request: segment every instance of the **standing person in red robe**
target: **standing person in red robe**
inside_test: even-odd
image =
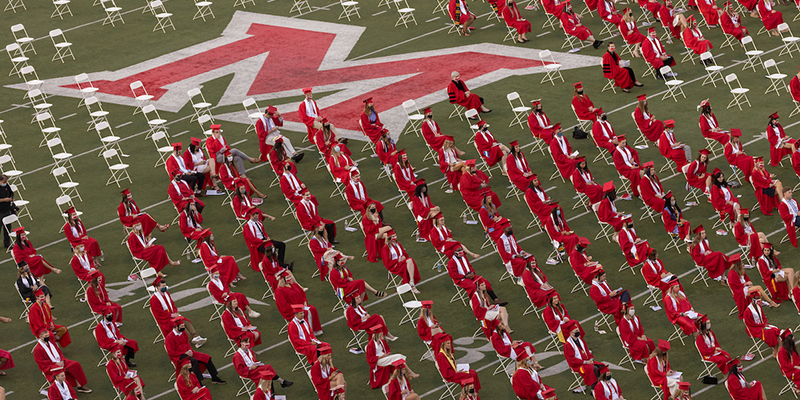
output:
[[[59,346],[55,344],[50,331],[44,328],[42,328],[35,337],[39,338],[33,350],[33,357],[39,369],[49,381],[51,378],[48,373],[51,369],[61,367],[66,375],[66,380],[69,385],[73,387],[77,386],[77,389],[83,393],[89,393],[92,391],[86,387],[87,379],[83,369],[80,363],[66,358]]]
[[[691,50],[698,55],[710,50],[713,46],[709,40],[705,39],[702,33],[698,27],[694,15],[690,15],[687,19],[687,23],[691,25],[682,32],[682,38],[685,47]]]
[[[700,225],[693,230],[696,235],[689,246],[691,255],[694,262],[708,271],[709,277],[725,285],[724,275],[733,262],[723,253],[719,251],[712,251],[703,225]]]
[[[591,204],[595,204],[601,201],[604,193],[601,185],[595,182],[592,174],[588,167],[588,166],[585,156],[580,156],[575,160],[577,161],[576,168],[570,179],[576,192],[585,194],[588,198]]]
[[[149,214],[140,210],[133,199],[130,190],[127,188],[122,191],[122,200],[117,210],[120,220],[123,225],[130,228],[137,222],[141,222],[143,226],[143,230],[148,236],[156,226],[162,232],[169,228],[169,224],[162,225],[157,223]]]
[[[17,266],[22,267],[27,266],[31,274],[36,278],[40,278],[49,273],[53,272],[57,274],[61,274],[61,270],[55,267],[44,259],[36,250],[28,239],[23,226],[12,230],[16,235],[14,244],[11,249],[12,255]]]
[[[541,99],[532,100],[532,110],[527,119],[529,128],[533,137],[543,140],[548,147],[555,133],[556,129],[547,116],[543,111]],[[573,108],[575,105],[577,99],[573,96]],[[586,95],[586,99],[590,104],[591,102]]]
[[[703,17],[709,28],[717,28],[719,24],[719,18],[720,10],[716,4],[714,0],[696,0],[698,1],[697,5],[699,10]]]
[[[581,336],[581,332],[578,324],[576,320],[571,320],[562,327],[562,332],[566,332],[563,348],[563,352],[568,365],[570,369],[580,375],[585,385],[573,390],[573,393],[583,393],[588,387],[591,391],[597,383],[597,376],[594,372],[604,365],[595,361],[594,356]]]
[[[53,337],[59,344],[61,348],[65,348],[71,344],[71,339],[67,327],[54,324],[54,319],[50,307],[45,301],[45,292],[40,288],[34,292],[36,300],[31,306],[28,312],[28,321],[31,332],[35,337],[41,337],[43,331],[49,332],[48,337]]]
[[[598,116],[597,110],[588,95],[584,94],[584,89],[581,82],[573,83],[574,91],[572,102],[572,106],[578,119],[595,121]]]
[[[658,37],[658,34],[654,26],[648,29],[648,34],[642,44],[642,54],[644,59],[654,68],[657,79],[664,79],[659,69],[664,66],[675,66],[675,59],[668,53]]]
[[[779,114],[776,112],[769,116],[769,122],[766,131],[767,136],[770,146],[770,165],[774,167],[779,165],[781,161],[786,155],[790,155],[797,151],[796,140],[787,136],[782,125],[779,122]]]
[[[758,0],[757,8],[764,27],[774,35],[779,37],[780,33],[777,31],[777,27],[784,22],[783,17],[781,12],[774,9],[776,3],[771,0]]]
[[[402,284],[410,284],[413,292],[418,295],[419,291],[415,286],[420,280],[420,275],[415,261],[410,257],[408,253],[398,241],[396,231],[390,230],[386,235],[386,245],[383,249],[381,258],[386,268],[389,272],[402,278]]]
[[[581,41],[587,41],[592,42],[592,46],[596,49],[604,42],[601,40],[596,40],[589,28],[580,23],[581,16],[574,13],[570,2],[567,2],[563,7],[563,11],[559,17],[562,27],[566,34],[576,37]]]
[[[188,358],[184,358],[176,369],[178,369],[176,380],[177,391],[181,400],[212,400],[211,394],[208,388],[202,385],[191,369],[191,360]]]
[[[703,137],[715,140],[724,146],[729,142],[729,132],[720,127],[716,117],[712,111],[708,98],[700,102],[698,107],[701,111],[701,115],[699,119],[699,124],[701,131]]]
[[[617,171],[624,177],[630,181],[633,196],[638,197],[640,194],[639,190],[641,175],[640,177],[641,166],[638,152],[634,149],[627,145],[627,141],[625,135],[618,135],[617,139],[619,143],[613,155],[613,160]]]
[[[74,248],[77,244],[82,242],[85,246],[86,251],[94,260],[97,265],[105,258],[100,248],[97,240],[88,236],[87,231],[81,220],[79,219],[78,214],[74,207],[71,207],[63,213],[67,216],[67,222],[63,227],[64,234],[72,247]]]
[[[346,392],[347,384],[341,371],[333,365],[331,346],[325,343],[319,347],[319,358],[313,364],[309,373],[311,379],[317,393],[319,400],[344,400]]]
[[[732,358],[729,353],[723,350],[714,333],[711,327],[711,321],[705,316],[697,320],[700,333],[695,340],[695,344],[703,360],[707,361],[714,362],[719,370],[724,374],[728,374],[729,368],[728,363]]]
[[[608,42],[608,50],[603,55],[603,76],[607,79],[614,79],[614,86],[622,88],[622,91],[626,93],[630,93],[633,86],[644,86],[636,80],[636,76],[633,74],[633,70],[629,67],[624,67],[619,65],[620,59],[616,51],[616,45],[612,42]]]
[[[755,167],[752,172],[750,179],[755,189],[755,195],[760,206],[761,210],[764,215],[773,215],[772,212],[777,205],[782,201],[783,186],[780,180],[776,179],[776,175],[766,171],[764,164],[763,157],[754,157]]]
[[[127,239],[127,245],[133,256],[139,259],[147,261],[150,267],[154,268],[162,278],[167,276],[161,272],[167,265],[174,267],[180,264],[180,260],[172,261],[167,254],[166,250],[163,246],[153,244],[154,240],[151,236],[142,234],[142,223],[136,223],[133,230],[129,235]]]
[[[492,111],[484,106],[484,99],[476,94],[472,93],[461,78],[460,72],[454,71],[451,74],[451,81],[448,85],[447,90],[449,98],[450,104],[458,104],[469,110],[474,109],[478,111],[478,113],[488,113]],[[451,8],[458,1],[463,7],[467,7],[463,0],[450,0]],[[466,33],[467,29],[465,26],[464,30]],[[474,21],[474,15],[470,14],[473,18]]]
[[[465,0],[450,0],[448,6],[448,12],[450,17],[459,28],[463,36],[470,36],[469,31],[471,29],[475,29],[470,27],[476,18],[475,14],[471,13]]]
[[[600,107],[594,110],[597,118],[593,124],[591,132],[594,141],[597,147],[606,149],[612,156],[618,142],[615,132],[611,124],[607,119],[607,114]]]
[[[611,290],[606,279],[607,273],[603,270],[599,270],[596,275],[589,292],[590,296],[595,303],[598,310],[604,314],[608,314],[613,316],[618,326],[623,314],[627,308],[631,303],[631,297],[629,291],[622,288]]]
[[[360,118],[360,124],[363,131],[372,143],[378,142],[383,134],[389,132],[381,122],[377,112],[375,110],[372,96],[362,101],[365,105],[365,106]]]
[[[659,148],[659,152],[666,158],[675,162],[678,169],[682,169],[687,163],[687,159],[691,157],[691,150],[688,145],[676,140],[674,133],[675,121],[671,119],[664,121],[664,131],[661,135],[658,142]]]
[[[730,1],[726,1],[724,4],[724,12],[721,13],[720,22],[724,33],[735,37],[739,42],[745,36],[749,35],[749,31],[742,23],[741,17],[737,12]]]
[[[486,163],[490,167],[495,165],[499,162],[503,171],[505,171],[506,165],[506,159],[509,153],[509,149],[504,145],[497,141],[493,135],[489,130],[489,124],[482,120],[477,123],[478,128],[478,132],[476,132],[474,139],[476,147],[480,153],[481,157]]]
[[[645,93],[637,97],[638,103],[636,108],[634,111],[634,119],[637,126],[641,133],[651,142],[657,142],[664,130],[664,126],[662,122],[654,117],[654,115],[649,112],[649,102],[648,102]]]
[[[512,0],[508,0],[505,7],[502,10],[502,15],[506,25],[515,29],[516,29],[518,35],[517,40],[520,43],[528,42],[526,34],[531,31],[531,23],[521,16],[516,3]]]
[[[145,400],[143,389],[145,385],[138,374],[135,370],[131,371],[128,364],[123,359],[123,347],[119,345],[115,345],[110,352],[112,357],[106,365],[106,371],[112,384],[116,390],[127,396],[124,400]]]
[[[619,335],[625,346],[628,350],[632,359],[636,362],[643,363],[655,349],[655,345],[654,341],[645,335],[643,325],[639,316],[635,316],[635,308],[632,304],[627,306],[627,309],[623,309],[623,317],[619,321]]]
[[[533,175],[523,152],[521,152],[521,148],[518,141],[515,140],[509,144],[510,148],[510,152],[505,161],[505,169],[508,175],[509,180],[521,191],[525,191],[529,185]]]
[[[630,54],[635,58],[641,57],[639,51],[644,40],[645,40],[645,36],[639,31],[636,20],[633,16],[633,10],[627,7],[622,13],[622,19],[618,25],[618,28],[623,38],[628,45],[632,45],[635,47]]]
[[[464,202],[473,210],[478,211],[482,205],[482,200],[485,195],[490,195],[496,207],[500,207],[502,204],[498,196],[491,188],[489,184],[489,178],[483,171],[479,171],[476,166],[475,159],[464,162],[468,168],[466,173],[462,173],[459,184],[459,189]]]

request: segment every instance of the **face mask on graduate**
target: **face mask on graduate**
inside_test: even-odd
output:
[[[0,184],[0,186],[5,187],[7,186],[7,183],[4,183]]]
[[[433,119],[433,115],[432,114],[428,114],[426,117],[429,119]]]
[[[583,94],[584,92],[582,89],[580,90],[578,90],[578,94]]]
[[[185,331],[185,327],[180,327],[179,326],[178,331],[181,332]]]
[[[513,235],[513,229],[509,229],[506,233],[506,236],[510,236]]]
[[[113,320],[113,316],[111,315],[107,316],[106,315],[105,319],[110,322]]]
[[[340,146],[336,145],[338,146],[334,146],[334,151],[338,152],[342,150],[341,149]]]
[[[578,331],[575,332],[571,335],[576,338],[578,338],[580,336],[580,332]]]
[[[601,120],[606,121],[607,119],[607,115],[602,115],[601,118]]]
[[[51,337],[47,336],[42,339],[45,342],[49,342],[50,338]]]
[[[162,293],[166,293],[167,289],[166,285],[165,287],[160,288],[160,292]]]
[[[213,279],[216,280],[217,280],[221,277],[220,276],[219,274],[215,274],[214,276],[213,274]]]
[[[232,156],[228,156],[227,159],[227,161],[231,162],[233,161],[233,157]]]
[[[559,137],[563,137],[563,132],[558,132],[557,135]]]
[[[628,313],[630,316],[634,316],[635,314],[635,309],[631,308],[632,309],[629,309]]]

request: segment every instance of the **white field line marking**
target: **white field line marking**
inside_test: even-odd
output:
[[[436,16],[438,17],[435,17],[431,19],[424,21],[427,23],[440,19],[442,17]]]
[[[72,113],[58,118],[58,120],[63,120],[77,115],[77,113]],[[92,122],[87,122],[90,123]]]
[[[118,129],[133,123],[133,121],[129,121],[124,123],[123,123],[115,127],[115,129]]]

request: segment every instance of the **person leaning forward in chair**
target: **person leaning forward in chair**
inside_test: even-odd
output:
[[[261,161],[266,161],[270,149],[275,145],[275,139],[281,135],[279,128],[283,126],[283,118],[280,112],[273,106],[268,106],[265,110],[261,118],[257,121],[255,125],[260,148],[261,157]],[[299,163],[305,154],[296,152],[289,138],[283,136],[283,148],[286,153],[295,163]]]
[[[184,359],[188,358],[192,366],[192,371],[196,376],[198,381],[202,383],[203,377],[203,371],[207,370],[211,376],[212,383],[219,384],[226,384],[226,382],[217,376],[217,371],[211,357],[207,354],[192,350],[188,334],[184,332],[186,328],[183,317],[179,316],[171,320],[174,326],[172,330],[166,335],[164,343],[167,353],[174,365],[180,365]]]
[[[448,11],[450,17],[464,36],[470,36],[469,30],[475,29],[470,27],[476,19],[475,14],[471,13],[465,0],[450,0],[448,6]]]

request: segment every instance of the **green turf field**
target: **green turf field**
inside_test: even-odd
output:
[[[26,53],[44,83],[61,136],[74,164],[73,180],[80,183],[77,208],[84,212],[83,220],[106,254],[103,268],[111,295],[125,308],[122,333],[142,344],[136,359],[149,398],[178,398],[167,378],[173,371],[161,343],[151,344],[158,331],[148,310],[142,309],[147,295],[140,282],[125,281],[134,263],[120,242],[124,234],[116,214],[121,188],[104,184],[109,176],[95,131],[87,131],[88,114],[75,92],[72,77],[85,71],[93,81],[115,81],[101,99],[115,134],[122,137],[136,202],[163,224],[176,216],[166,194],[168,181],[151,140],[145,140],[147,123],[135,110],[128,86],[130,76],[149,71],[144,86],[168,99],[158,107],[175,142],[203,135],[184,90],[200,86],[229,143],[251,155],[259,154],[255,133],[245,133],[248,122],[240,101],[254,96],[261,108],[274,103],[293,122],[303,86],[323,87],[314,96],[324,110],[336,108],[334,123],[350,134],[364,94],[372,95],[384,121],[396,135],[406,121],[399,103],[412,97],[422,109],[430,104],[443,131],[456,137],[457,144],[471,158],[478,155],[468,141],[470,131],[465,121],[446,118],[452,110],[444,90],[454,68],[494,111],[484,116],[498,140],[531,143],[529,128],[507,127],[513,115],[504,96],[516,90],[525,102],[540,97],[551,120],[571,127],[576,120],[569,107],[573,82],[582,81],[594,104],[605,109],[617,133],[639,136],[631,118],[636,94],[647,93],[656,118],[676,120],[676,136],[696,150],[706,145],[697,127],[699,102],[708,97],[723,128],[742,128],[748,154],[768,156],[768,143],[761,137],[771,113],[779,112],[788,135],[797,137],[796,120],[787,118],[794,106],[788,93],[763,95],[769,83],[761,67],[742,71],[744,54],[740,47],[719,49],[724,37],[718,29],[703,32],[717,46],[712,51],[725,73],[736,72],[753,107],[725,109],[732,96],[724,84],[701,86],[706,73],[700,64],[679,63],[676,67],[686,99],[660,101],[665,85],[649,77],[632,94],[600,92],[605,82],[599,65],[603,50],[583,49],[576,55],[553,53],[565,66],[563,83],[539,85],[542,70],[534,65],[540,49],[560,50],[564,34],[542,30],[543,11],[520,10],[534,25],[529,44],[500,43],[507,30],[495,20],[486,21],[491,7],[482,1],[469,2],[479,19],[470,38],[449,34],[447,16],[431,13],[436,2],[411,0],[418,26],[394,28],[398,11],[360,0],[360,18],[338,20],[340,4],[309,0],[315,11],[301,16],[288,13],[292,2],[256,0],[243,11],[228,0],[213,3],[214,18],[191,20],[197,8],[189,1],[166,1],[176,30],[152,32],[156,17],[142,11],[145,1],[118,1],[125,24],[103,25],[104,10],[87,2],[70,2],[73,16],[51,19],[52,4],[27,0],[27,9],[0,13],[0,34],[7,44],[14,40],[8,27],[23,22],[39,54]],[[22,218],[31,240],[47,260],[65,270],[63,274],[46,276],[54,296],[56,322],[69,326],[74,340],[64,355],[82,363],[94,392],[79,398],[111,398],[115,395],[103,369],[95,367],[102,354],[87,328],[92,317],[86,304],[72,300],[79,285],[69,267],[70,249],[59,229],[63,222],[54,200],[59,194],[47,149],[38,147],[42,137],[23,92],[24,80],[7,74],[12,62],[2,61],[0,118],[26,189],[21,191],[34,219]],[[409,237],[416,227],[408,211],[393,207],[399,194],[391,181],[377,179],[380,164],[356,142],[351,144],[371,197],[388,206],[384,214],[420,267],[422,299],[434,299],[437,318],[456,341],[456,356],[480,372],[483,399],[514,398],[505,375],[491,375],[499,361],[485,339],[470,339],[477,325],[468,306],[448,302],[455,291],[446,272],[431,269],[437,258],[431,246]],[[543,379],[564,399],[582,398],[566,391],[573,379],[560,352],[542,352],[549,341],[544,323],[533,315],[521,316],[529,303],[522,289],[499,279],[504,270],[498,255],[480,247],[484,240],[480,226],[462,224],[458,217],[464,207],[459,195],[438,190],[443,178],[435,165],[422,160],[427,149],[422,139],[411,134],[400,137],[397,147],[406,148],[419,175],[430,182],[432,201],[441,206],[456,237],[482,256],[473,267],[495,283],[495,291],[508,302],[516,339],[528,340],[538,347]],[[381,392],[369,389],[365,356],[349,354],[345,346],[352,336],[340,311],[330,312],[335,302],[329,284],[312,277],[314,262],[306,247],[297,247],[303,233],[292,216],[279,217],[286,206],[277,187],[267,188],[275,175],[261,163],[247,173],[269,197],[261,209],[279,218],[266,226],[272,237],[287,242],[287,260],[295,261],[295,273],[319,311],[326,333],[320,338],[334,345],[334,362],[347,376],[349,398],[382,399]],[[210,387],[215,398],[234,398],[241,383],[224,355],[229,346],[218,321],[208,322],[212,310],[203,282],[204,270],[184,259],[182,266],[166,271],[173,298],[209,341],[201,350],[210,354],[228,385]],[[14,319],[1,327],[0,348],[11,351],[17,365],[0,382],[16,399],[36,399],[43,380],[30,353],[34,342],[26,322],[17,318],[24,308],[11,288],[17,274],[8,256],[0,276],[6,291],[0,300],[0,314]],[[682,276],[686,291],[696,310],[709,314],[722,347],[733,355],[743,354],[752,344],[741,323],[727,312],[735,305],[727,287],[688,284],[695,274],[688,253],[661,252],[667,269]],[[319,156],[302,139],[306,131],[288,123],[283,132],[307,152],[297,175],[321,201],[321,216],[337,220],[341,252],[358,257],[364,249],[361,232],[345,232],[343,220],[351,215],[344,199],[327,197],[334,187],[328,175],[314,168]],[[277,334],[283,322],[271,299],[252,307],[263,314],[254,322],[265,337],[259,357],[296,385],[276,391],[293,399],[315,399],[314,388],[302,372],[290,372],[296,360],[285,334]],[[411,324],[397,325],[403,315],[399,298],[395,296],[368,302],[369,312],[383,314],[397,340],[391,350],[407,355],[412,368],[422,376],[411,384],[425,398],[439,398],[443,385],[431,361],[418,361],[425,349]],[[591,330],[597,311],[590,298],[569,292],[576,280],[567,263],[542,267],[572,313],[587,326],[586,340],[598,360],[618,364],[624,353],[614,333],[601,335]],[[258,301],[266,288],[258,273],[248,269],[248,251],[241,236],[230,236],[237,224],[220,197],[206,198],[205,227],[213,228],[219,252],[235,256],[248,279],[235,289]],[[517,240],[543,264],[552,249],[542,232],[524,229],[531,217],[523,202],[505,198],[499,211],[514,222]],[[634,296],[647,290],[640,273],[616,272],[623,259],[616,244],[594,239],[588,252],[608,267],[610,286],[628,288]],[[727,398],[724,387],[707,387],[695,379],[703,369],[693,344],[672,342],[671,365],[693,383],[693,392],[702,398]],[[797,61],[780,53],[780,39],[756,34],[761,22],[746,15],[743,19],[765,59],[774,58],[787,80],[796,72]],[[774,360],[757,358],[745,365],[747,378],[763,381],[768,396],[775,397],[785,383]],[[614,373],[627,399],[648,399],[653,393],[641,368],[627,365]],[[674,331],[663,312],[637,307],[649,337],[666,339]],[[386,284],[386,270],[357,257],[349,266],[356,276],[379,288]],[[565,209],[573,231],[593,239],[599,229],[595,217],[582,209]],[[51,62],[54,50],[47,32],[60,27],[72,44],[75,60]],[[638,221],[637,232],[659,250],[668,243],[661,222]],[[782,328],[797,326],[796,309],[788,302],[776,310],[765,310],[771,323]],[[777,243],[785,233],[779,217],[758,214],[754,225]],[[548,194],[566,206],[574,203],[572,185],[556,180],[542,183]],[[174,258],[186,247],[176,226],[155,236]],[[713,224],[710,204],[685,209],[692,226]],[[552,162],[538,153],[527,156],[532,169],[544,177],[554,172]],[[710,238],[713,249],[729,253],[739,251],[732,235]],[[444,68],[423,58],[452,54],[468,44],[470,53],[461,59],[448,58]],[[684,178],[661,173],[663,185],[684,197]],[[793,267],[798,252],[787,243],[778,246],[784,266]],[[590,140],[571,140],[572,147],[593,159],[598,151]],[[592,164],[597,182],[618,178],[611,166]],[[789,187],[798,179],[788,166],[770,169]],[[159,72],[155,67],[201,54],[218,53]],[[643,162],[652,159],[661,167],[664,160],[653,145],[640,153]],[[617,208],[641,216],[641,201],[619,202]],[[491,182],[501,198],[507,193],[507,180],[496,173]],[[749,186],[736,190],[746,208],[756,201]],[[247,23],[260,23],[294,30],[247,31]],[[793,6],[777,6],[788,22],[798,13]],[[680,61],[683,46],[671,43],[666,49]],[[583,21],[596,33],[602,28],[597,16]],[[631,64],[639,77],[645,70],[644,61],[635,58]],[[708,166],[730,171],[721,155]],[[366,70],[360,67],[413,59]],[[762,283],[755,269],[748,274],[756,284]],[[800,25],[789,23],[800,34]]]

